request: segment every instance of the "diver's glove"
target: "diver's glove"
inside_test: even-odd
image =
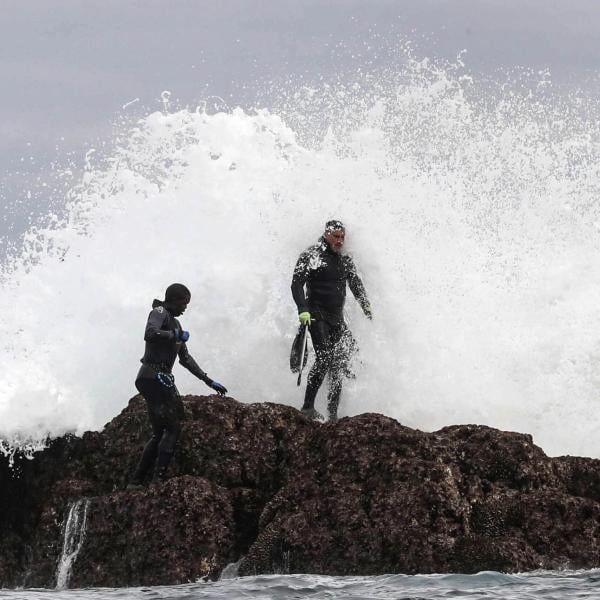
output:
[[[373,318],[373,315],[372,310],[370,304],[365,304],[363,307],[363,311],[366,317],[370,320],[374,319]]]
[[[175,341],[184,343],[188,341],[190,336],[189,332],[184,330],[175,329],[174,332],[175,337]]]
[[[227,392],[227,389],[221,384],[213,380],[210,380],[206,382],[209,387],[210,387],[217,392],[220,396],[224,396]]]
[[[299,313],[298,317],[301,324],[310,326],[311,321],[315,320],[311,318],[311,316],[310,312],[306,311]]]

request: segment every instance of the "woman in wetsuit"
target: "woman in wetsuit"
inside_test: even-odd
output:
[[[154,300],[147,322],[144,338],[146,345],[141,367],[135,382],[136,387],[146,401],[153,432],[152,438],[147,442],[132,480],[129,487],[135,488],[141,486],[146,480],[156,462],[153,480],[164,480],[181,430],[181,420],[182,404],[172,373],[172,368],[177,357],[181,364],[220,395],[227,393],[227,389],[219,383],[209,378],[189,353],[186,344],[189,338],[189,333],[183,329],[177,319],[186,309],[191,297],[189,290],[182,284],[174,283],[167,288],[164,301]]]

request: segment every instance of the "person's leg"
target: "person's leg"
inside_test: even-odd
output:
[[[351,333],[344,322],[332,329],[330,334],[331,356],[329,375],[328,408],[329,421],[333,421],[337,420],[337,412],[341,398],[343,381],[344,375],[349,372],[349,364],[353,354],[356,352],[356,343]]]
[[[149,419],[152,427],[153,435],[145,446],[133,477],[132,482],[135,486],[143,484],[154,465],[158,452],[159,443],[163,434],[164,429],[162,420],[160,407],[162,402],[162,394],[161,385],[158,381],[147,379],[141,379],[136,382],[136,387],[146,401]]]
[[[337,413],[341,397],[342,389],[342,376],[341,371],[337,370],[330,373],[330,378],[328,394],[328,402],[327,406],[328,412],[328,421],[337,421],[338,417]]]
[[[313,346],[315,351],[316,359],[311,369],[307,378],[307,385],[302,410],[307,410],[314,409],[314,405],[317,393],[322,384],[328,369],[329,357],[328,346],[327,342],[330,328],[326,321],[322,320],[317,320],[311,325],[310,330]]]
[[[158,455],[154,477],[154,480],[164,481],[167,478],[166,473],[174,453],[176,444],[180,436],[181,430],[179,399],[174,390],[170,391],[163,404],[163,419],[164,431],[158,447]]]

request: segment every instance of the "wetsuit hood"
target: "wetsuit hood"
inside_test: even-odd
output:
[[[325,230],[328,231],[333,231],[338,229],[345,230],[345,227],[343,223],[339,220],[334,219],[326,222],[325,226]]]
[[[164,300],[154,299],[152,303],[152,308],[164,307],[175,316],[180,316],[181,312],[174,310],[176,308],[175,303],[183,301],[187,304],[191,299],[191,294],[188,288],[182,284],[174,283],[167,287]]]
[[[189,302],[191,298],[191,293],[188,288],[184,285],[179,283],[173,283],[166,288],[165,295],[165,303],[174,302],[183,300]]]

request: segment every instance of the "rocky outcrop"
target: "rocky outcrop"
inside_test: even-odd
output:
[[[124,490],[149,432],[143,400],[139,396],[101,432],[55,439],[32,461],[17,456],[13,467],[0,460],[0,586],[55,586],[69,508],[76,500],[87,498],[86,532],[71,569],[71,587],[169,584],[217,577],[227,563],[241,560],[239,573],[306,572],[341,575],[390,573],[475,572],[482,570],[519,571],[539,569],[600,567],[600,460],[570,457],[548,458],[528,436],[475,425],[453,426],[431,433],[410,429],[383,415],[364,414],[323,425],[307,420],[294,408],[273,404],[241,404],[225,397],[184,397],[186,421],[168,482],[136,491]]]
[[[184,397],[185,414],[184,430],[170,469],[172,480],[137,492],[125,489],[150,432],[144,400],[136,395],[122,413],[105,426],[103,432],[88,432],[81,437],[67,436],[50,441],[47,448],[32,460],[17,456],[11,468],[6,460],[0,460],[0,588],[17,586],[54,587],[70,504],[85,496],[89,501],[86,537],[72,569],[70,586],[110,586],[167,584],[190,581],[203,577],[216,578],[224,566],[246,553],[258,534],[258,521],[263,508],[288,479],[289,462],[296,446],[302,446],[308,432],[317,427],[294,408],[265,403],[245,405],[224,397]]]

